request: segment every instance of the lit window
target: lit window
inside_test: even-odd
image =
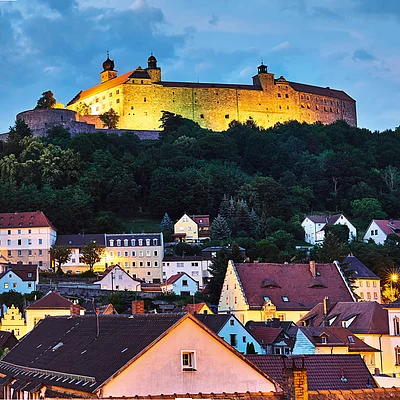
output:
[[[8,283],[4,283],[4,287],[6,290],[9,286],[9,284]]]
[[[397,336],[399,336],[400,334],[400,324],[398,316],[397,318],[396,316],[393,320],[394,331],[394,335]]]
[[[395,349],[395,355],[396,365],[400,365],[400,347],[397,346]]]
[[[193,351],[183,351],[181,352],[181,356],[182,370],[185,371],[196,371],[196,365],[195,352]]]

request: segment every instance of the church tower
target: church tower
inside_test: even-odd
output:
[[[261,86],[264,90],[270,90],[273,88],[274,84],[274,74],[270,73],[268,73],[268,67],[261,62],[261,64],[258,68],[258,74],[253,77],[253,85],[257,86]]]
[[[157,59],[155,58],[153,54],[151,54],[151,55],[148,59],[148,66],[146,69],[146,70],[150,76],[152,82],[160,82],[161,80],[161,68],[159,67],[157,67]]]
[[[103,70],[101,73],[101,84],[114,78],[117,77],[117,72],[114,68],[114,61],[109,58],[109,54],[107,51],[107,58],[108,59],[103,62]]]

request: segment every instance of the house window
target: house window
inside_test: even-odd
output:
[[[120,257],[121,257],[121,252],[119,252],[121,251],[117,252],[117,256]]]
[[[182,351],[181,354],[181,358],[182,370],[185,371],[196,371],[196,363],[195,352],[193,351]]]
[[[359,287],[363,287],[363,281],[359,281]]]
[[[246,343],[247,341],[247,340],[246,336],[243,336],[242,339],[243,343]]]
[[[373,281],[373,287],[377,287],[377,282],[375,281]]]
[[[7,245],[10,246],[11,246],[11,240],[7,240]]]
[[[136,256],[136,252],[134,251],[131,252],[133,258],[134,257]]]
[[[151,256],[151,251],[147,250],[146,252],[146,256],[149,257]]]
[[[32,250],[28,250],[28,256],[32,256]]]
[[[182,286],[188,286],[188,281],[186,280],[182,280]]]
[[[147,267],[151,267],[151,261],[147,261],[146,265],[147,263]]]
[[[146,239],[146,246],[150,246],[151,242],[150,239]]]
[[[17,288],[17,283],[14,282],[13,284],[13,288]]]
[[[378,299],[378,293],[376,292],[373,293],[374,297],[373,295],[375,301],[376,300]]]
[[[281,96],[281,94],[279,92],[277,96],[279,99]]]
[[[349,343],[355,343],[353,336],[348,336],[348,339]]]
[[[7,252],[7,256],[10,257],[12,257],[12,253],[11,250],[8,250]]]
[[[136,267],[136,263],[134,260],[132,263],[132,267]]]
[[[129,257],[129,252],[127,251],[125,251],[124,254],[125,257]]]
[[[142,261],[141,260],[139,266],[142,267],[144,266],[144,262]]]
[[[8,235],[11,235],[11,230],[8,230]]]
[[[139,239],[139,246],[143,246],[143,239]]]
[[[128,246],[128,239],[124,239],[124,246]]]
[[[236,345],[237,347],[237,335],[235,334],[230,334],[230,342],[231,346],[235,347]]]
[[[28,239],[28,245],[32,245],[32,240],[30,239]]]
[[[18,229],[18,234],[21,234],[21,229]]]
[[[129,262],[126,262],[124,263],[125,267],[129,267]]]
[[[117,244],[117,246],[121,246],[121,241],[119,238],[116,242]]]
[[[110,240],[109,243],[110,247],[114,246],[114,240]]]
[[[400,347],[397,346],[395,349],[395,355],[396,365],[400,365]]]
[[[230,321],[230,325],[233,326],[234,326],[234,319],[231,319]]]
[[[154,251],[153,255],[154,253],[154,256],[158,256],[158,251],[156,251],[158,250]]]
[[[6,290],[9,286],[9,284],[8,283],[4,283],[4,287]]]
[[[322,336],[321,339],[321,343],[323,344],[327,344],[327,337],[326,336]]]
[[[226,114],[225,117],[227,119],[229,119],[229,114]]]
[[[400,322],[398,317],[395,317],[393,320],[394,331],[394,335],[397,336],[399,336],[400,334]]]
[[[20,239],[18,239],[18,246],[21,246],[22,244],[22,240]]]
[[[289,302],[289,298],[286,296],[282,296],[282,300],[285,302]]]
[[[368,281],[366,281],[366,286],[369,287],[370,287],[370,282]]]
[[[43,244],[43,240],[42,239],[38,239],[38,243],[39,245]]]
[[[143,257],[144,256],[144,252],[142,251],[143,250],[139,251],[139,257]]]
[[[20,250],[18,250],[18,256],[21,257],[22,255],[22,251]]]
[[[371,298],[371,293],[369,292],[367,292],[367,299],[370,300]]]
[[[131,246],[135,246],[135,239],[131,239]]]
[[[28,229],[28,234],[31,234],[32,232],[32,230],[30,229]]]
[[[30,283],[28,283],[28,288],[32,288],[32,284]]]

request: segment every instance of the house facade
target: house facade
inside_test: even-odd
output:
[[[163,241],[163,235],[160,233],[150,233],[146,234],[105,234],[107,256],[106,254],[107,265],[118,264],[128,274],[133,278],[142,280],[149,283],[162,283],[162,262],[164,254]]]
[[[210,220],[209,215],[191,215],[185,214],[174,224],[174,232],[173,236],[176,241],[193,242],[198,242],[210,238]]]
[[[38,269],[37,265],[23,264],[8,264],[3,267],[4,271],[0,275],[0,293],[11,291],[15,291],[24,294],[28,294],[36,290],[36,287],[39,282],[39,278]]]
[[[109,315],[97,316],[49,317],[40,322],[37,327],[0,361],[0,371],[4,398],[26,398],[29,394],[35,398],[43,397],[73,397],[95,398],[173,395],[177,393],[234,393],[257,392],[273,394],[282,389],[277,383],[190,314],[139,314],[131,316]],[[99,330],[93,329],[98,324]],[[43,348],[52,350],[44,352]]]
[[[3,315],[1,319],[1,330],[9,332],[13,332],[16,338],[19,339],[23,337],[27,333],[26,322],[20,310],[13,305],[11,307],[7,308]]]
[[[49,250],[56,241],[56,229],[41,210],[33,212],[0,213],[0,257],[3,261],[13,263],[21,262],[25,264],[37,264],[40,270],[46,270],[51,267],[50,260]]]
[[[107,269],[99,281],[94,282],[94,284],[99,284],[101,289],[105,290],[126,291],[124,290],[130,291],[141,292],[141,281],[133,278],[122,268],[118,265],[111,267]]]
[[[353,256],[349,255],[343,260],[343,264],[348,268],[353,271],[351,278],[355,281],[352,285],[354,293],[358,296],[358,301],[376,301],[381,304],[381,293],[380,278],[364,265],[360,260]]]
[[[179,273],[172,276],[165,281],[161,286],[161,291],[164,293],[172,293],[178,295],[188,295],[193,296],[198,290],[198,284],[192,277],[185,273]]]
[[[385,240],[386,240],[388,235],[393,234],[400,236],[400,220],[377,220],[373,219],[367,229],[363,239],[366,243],[367,241],[372,240],[377,244],[384,244]]]
[[[349,230],[349,241],[354,240],[357,234],[356,229],[352,223],[342,214],[335,214],[337,215],[323,216],[307,216],[301,224],[305,232],[305,242],[309,243],[313,245],[323,243],[325,236],[325,228],[329,226],[336,225],[346,225]]]
[[[229,261],[221,293],[218,307],[219,313],[233,313],[244,325],[249,321],[265,321],[275,318],[287,321],[298,321],[316,305],[327,296],[337,301],[357,301],[339,266],[335,263],[329,264],[317,264],[313,261],[308,264],[283,264],[253,263],[235,264]]]
[[[254,346],[254,350],[256,354],[262,354],[266,353],[252,333],[246,329],[234,315],[222,314],[195,314],[196,318],[198,319],[209,328],[238,351],[243,354],[247,354],[249,345]]]

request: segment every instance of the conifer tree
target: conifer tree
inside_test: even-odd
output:
[[[318,261],[331,263],[336,260],[341,261],[346,256],[348,252],[346,248],[346,245],[341,242],[335,235],[330,232],[328,232],[325,236],[324,242],[322,246],[317,250],[317,257]]]
[[[236,213],[236,206],[235,201],[232,196],[229,201],[229,205],[228,218],[234,218]]]
[[[253,343],[252,342],[248,342],[246,346],[246,354],[256,354],[255,348]]]
[[[174,229],[173,221],[172,221],[167,212],[166,212],[160,224],[161,230],[164,232],[168,232],[172,233]]]
[[[230,202],[228,197],[225,193],[219,207],[219,215],[220,215],[226,219],[230,217]]]
[[[251,227],[250,216],[247,204],[244,200],[242,200],[237,202],[236,217],[236,229],[239,233],[241,231],[247,234],[251,231]]]
[[[211,236],[212,240],[223,240],[229,238],[231,235],[231,231],[227,222],[225,218],[220,215],[218,215],[213,221],[211,227]]]

